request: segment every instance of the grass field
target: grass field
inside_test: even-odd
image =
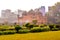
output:
[[[23,34],[19,34],[7,35],[2,35],[0,36],[0,40],[60,40],[60,31],[52,31],[48,32],[44,32],[36,33],[31,33]]]

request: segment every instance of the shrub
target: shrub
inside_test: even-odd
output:
[[[30,27],[30,23],[26,23],[25,26],[25,27],[30,28],[29,25]]]
[[[34,25],[32,24],[30,25],[29,26],[30,29],[34,27]]]
[[[8,34],[15,34],[17,32],[15,31],[9,31]]]
[[[25,26],[28,27],[29,27],[30,23],[26,23]]]
[[[8,34],[8,31],[4,31],[3,34],[6,35]]]
[[[58,31],[60,29],[58,28],[52,28],[52,31]]]
[[[28,29],[26,27],[22,27],[22,29]]]
[[[6,29],[2,29],[4,28],[0,29],[0,31],[6,31]]]
[[[40,24],[40,27],[44,27],[48,25],[45,24]]]
[[[32,25],[35,27],[39,27],[39,25],[34,25],[36,24]]]
[[[24,25],[29,29],[33,28],[35,26],[33,24],[27,23]]]
[[[51,24],[53,25],[49,25],[50,30],[52,30],[53,27],[54,29],[55,25]]]
[[[41,28],[43,27],[39,28],[41,27],[35,27],[37,28],[33,28],[29,31],[32,32],[40,32],[49,31],[51,29],[46,27],[44,28],[45,27]]]
[[[60,29],[60,25],[56,25],[55,27]]]
[[[20,29],[22,29],[18,24],[17,26],[16,24],[15,29],[17,32],[18,33]]]
[[[35,27],[31,29],[30,32],[40,32],[41,29],[39,27]]]
[[[47,27],[43,27],[42,29],[41,27],[41,32],[45,31],[49,31],[51,29]]]
[[[0,35],[4,34],[2,33],[4,32],[0,31]]]
[[[13,31],[3,31],[3,34],[6,35],[11,34],[15,34],[17,32]]]
[[[0,35],[3,35],[14,34],[17,32],[15,31],[0,31]]]
[[[26,29],[24,30],[19,30],[18,34],[19,33],[28,33],[30,31]]]

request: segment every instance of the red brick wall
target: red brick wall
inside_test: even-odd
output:
[[[27,15],[25,15],[23,14],[22,18],[19,18],[19,22],[25,23],[27,21],[28,23],[28,20],[31,24],[32,22],[32,20],[37,20],[37,24],[43,24],[41,23],[46,24],[47,22],[47,17],[46,16],[42,16],[42,14],[38,12],[36,13],[29,13],[28,11]]]

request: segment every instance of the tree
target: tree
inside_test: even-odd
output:
[[[37,20],[34,20],[32,21],[34,25],[35,24],[37,23]]]
[[[26,23],[25,26],[30,29],[33,28],[34,25],[29,23]]]
[[[30,29],[34,27],[34,25],[32,24],[30,25],[29,26]]]
[[[29,27],[30,23],[26,23],[25,26],[28,27]]]

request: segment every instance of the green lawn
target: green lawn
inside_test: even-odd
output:
[[[7,35],[2,35],[0,36],[0,40],[60,40],[60,31],[52,31],[48,32],[44,32],[36,33],[31,33],[23,34],[19,34]]]

